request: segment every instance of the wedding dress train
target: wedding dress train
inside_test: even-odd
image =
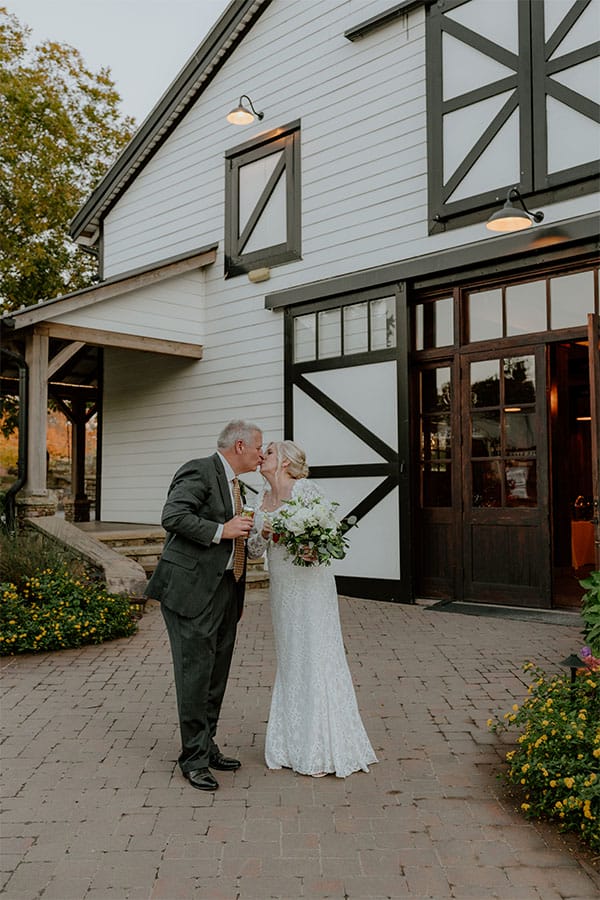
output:
[[[272,619],[277,659],[277,669],[266,736],[265,757],[267,766],[272,769],[288,767],[301,774],[335,773],[340,778],[360,770],[368,772],[368,764],[378,762],[360,717],[350,671],[347,664],[340,623],[337,592],[331,568],[323,565],[306,567],[295,566],[282,544],[264,540],[261,535],[265,514],[259,507],[256,511],[253,531],[248,541],[248,555],[256,557],[267,551]],[[294,482],[292,498],[310,497],[320,493],[315,484],[305,479]]]

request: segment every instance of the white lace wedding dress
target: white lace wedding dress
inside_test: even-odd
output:
[[[336,586],[331,567],[322,565],[306,567],[293,565],[291,557],[283,546],[261,537],[265,513],[260,508],[262,497],[258,501],[253,530],[248,540],[248,552],[251,557],[260,557],[266,548],[270,581],[270,597],[277,661],[277,669],[266,736],[265,759],[270,770],[288,767],[301,774],[335,773],[340,778],[360,770],[368,772],[368,764],[378,762],[359,714],[351,676],[347,663],[341,630]],[[322,495],[315,484],[305,479],[298,479],[293,486],[292,498]]]

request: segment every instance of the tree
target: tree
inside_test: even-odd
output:
[[[120,99],[106,67],[95,74],[87,69],[79,52],[68,45],[49,41],[30,47],[31,30],[0,6],[0,311],[14,310],[91,284],[96,272],[96,261],[77,247],[68,236],[69,222],[132,135],[135,123],[132,118],[122,116],[119,111]]]

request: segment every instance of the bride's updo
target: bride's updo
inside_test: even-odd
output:
[[[306,454],[297,444],[290,440],[283,440],[285,441],[273,442],[277,455],[279,467],[284,459],[288,461],[287,471],[290,476],[295,479],[306,478],[310,472],[306,462]]]

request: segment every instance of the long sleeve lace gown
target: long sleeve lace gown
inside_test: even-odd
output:
[[[270,581],[270,598],[277,662],[277,668],[266,735],[265,760],[270,770],[288,767],[301,774],[335,773],[340,778],[360,770],[368,772],[368,765],[377,761],[359,713],[350,671],[347,664],[340,623],[337,592],[331,567],[321,565],[306,567],[295,566],[283,544],[263,539],[261,533],[266,513],[259,506],[256,511],[254,526],[248,541],[248,552],[251,557],[260,557],[266,548]],[[294,482],[292,498],[320,496],[317,486],[305,478]]]

